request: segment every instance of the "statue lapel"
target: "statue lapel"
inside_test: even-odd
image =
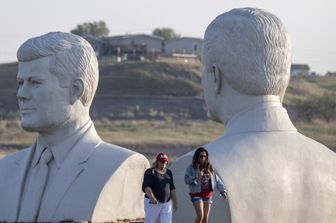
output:
[[[67,192],[70,188],[85,170],[85,165],[89,159],[90,156],[96,147],[101,143],[101,139],[97,135],[93,126],[86,131],[83,137],[78,141],[68,156],[64,161],[61,168],[56,176],[55,183],[51,187],[48,194],[45,194],[44,206],[41,207],[40,212],[39,220],[45,221],[54,221],[57,213],[57,209],[62,202],[62,198],[66,196],[71,196],[71,194],[67,194]]]

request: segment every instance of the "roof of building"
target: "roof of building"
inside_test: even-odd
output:
[[[326,73],[326,76],[336,76],[336,72],[330,72],[330,71]]]
[[[101,38],[93,36],[94,35],[83,35],[83,38],[89,41],[92,40],[102,43],[104,42]]]
[[[187,39],[188,40],[198,41],[202,41],[204,40],[200,38],[190,37],[178,37],[180,38],[176,38],[165,41],[168,42],[175,42]]]
[[[292,64],[291,66],[291,70],[310,70],[310,66],[309,68],[308,64]]]
[[[154,39],[161,40],[161,41],[165,39],[164,38],[159,36],[144,34],[129,34],[125,35],[121,35],[115,36],[103,37],[104,40],[116,40],[132,38],[141,37],[146,37]]]

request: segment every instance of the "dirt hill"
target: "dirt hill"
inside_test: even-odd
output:
[[[91,110],[92,115],[97,118],[102,117],[109,117],[115,119],[146,119],[150,118],[161,119],[169,116],[173,118],[202,119],[206,119],[206,114],[202,97],[202,90],[200,82],[201,70],[201,64],[199,60],[191,59],[180,59],[164,58],[154,62],[150,61],[130,62],[117,64],[105,59],[100,61],[100,77],[98,89]],[[296,77],[291,80],[285,96],[284,105],[287,107],[292,118],[296,118],[296,103],[300,100],[304,100],[313,96],[322,95],[329,92],[336,93],[336,77]],[[16,99],[16,83],[17,63],[10,63],[6,64],[0,64],[0,113],[4,115],[11,114],[16,114],[18,110]]]
[[[118,64],[110,62],[106,60],[100,62],[100,78],[98,87],[91,111],[95,117],[105,116],[116,118],[145,118],[149,116],[153,118],[158,117],[162,117],[166,114],[185,117],[191,114],[192,118],[205,118],[205,113],[202,109],[203,105],[201,98],[200,73],[201,67],[199,60],[175,60],[166,59],[155,62],[130,62]],[[0,64],[0,77],[2,81],[0,83],[0,113],[3,115],[8,115],[16,114],[18,110],[16,98],[16,86],[17,63]],[[196,104],[196,108],[192,107]],[[185,105],[192,104],[189,106]]]
[[[192,97],[199,97],[201,93],[200,79],[201,63],[197,60],[188,60],[188,62],[184,62],[184,60],[170,60],[166,59],[155,62],[129,62],[125,64],[107,64],[101,63],[100,70],[100,78],[99,87],[97,91],[97,95],[120,96],[149,96],[153,97],[168,96],[177,96],[181,97],[185,96]]]

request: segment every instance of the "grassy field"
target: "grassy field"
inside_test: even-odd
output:
[[[96,120],[95,123],[98,133],[104,141],[126,147],[144,154],[147,158],[152,159],[157,152],[161,151],[166,152],[171,156],[173,160],[177,157],[199,146],[207,143],[219,137],[224,131],[222,125],[211,121],[183,121],[175,122],[170,120],[164,121],[122,121]],[[0,123],[0,157],[18,150],[31,144],[36,136],[36,134],[23,131],[20,127],[17,119],[11,120],[2,120]],[[326,123],[322,121],[316,120],[309,124],[301,122],[295,124],[299,131],[305,135],[314,139],[324,144],[336,152],[336,132],[335,123]]]
[[[294,123],[296,127],[299,131],[300,132],[305,135],[316,140],[316,141],[320,142],[336,152],[336,123],[335,121],[331,123],[327,123],[323,121],[317,120],[313,120],[312,123],[306,123],[302,122]]]
[[[150,158],[159,151],[167,152],[174,157],[181,155],[199,145],[202,145],[218,137],[223,131],[222,125],[209,121],[204,122],[188,121],[183,122],[163,121],[112,121],[105,119],[107,120],[96,120],[95,125],[99,135],[104,141],[122,146],[142,153]],[[17,119],[5,120],[0,121],[0,157],[28,146],[33,142],[36,135],[35,133],[29,133],[22,130]]]
[[[284,103],[288,105],[295,106],[298,100],[305,100],[313,96],[321,96],[326,93],[336,94],[336,76],[300,76],[298,77],[293,77],[290,82],[285,95],[284,99]]]

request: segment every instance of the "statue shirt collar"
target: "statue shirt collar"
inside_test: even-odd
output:
[[[231,118],[225,128],[224,136],[235,134],[245,133],[252,132],[261,132],[284,131],[297,131],[297,130],[292,123],[288,115],[287,111],[282,105],[278,98],[270,96],[268,99],[252,106],[245,110],[237,114]]]
[[[58,169],[60,168],[63,162],[74,146],[82,137],[85,132],[90,128],[92,124],[91,120],[87,121],[84,125],[71,135],[67,137],[67,138],[60,142],[50,148],[52,153],[54,157],[55,162]],[[39,159],[44,148],[48,147],[48,146],[40,136],[37,139],[34,156],[32,164],[34,166],[38,163]]]

